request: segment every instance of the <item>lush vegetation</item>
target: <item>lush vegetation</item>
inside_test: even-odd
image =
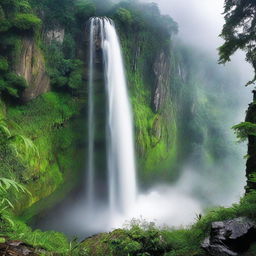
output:
[[[230,208],[220,208],[212,210],[189,228],[174,230],[167,228],[161,229],[152,224],[134,221],[126,228],[94,237],[80,244],[75,241],[71,242],[62,234],[55,232],[34,231],[17,216],[30,206],[35,206],[28,214],[28,219],[40,210],[34,204],[61,189],[59,201],[71,188],[79,183],[79,171],[83,168],[84,144],[83,135],[85,131],[80,115],[84,113],[83,105],[86,101],[86,46],[87,42],[84,30],[90,17],[96,15],[107,15],[114,20],[120,35],[127,69],[127,75],[135,119],[137,150],[139,157],[139,172],[142,182],[146,184],[161,180],[171,180],[178,176],[181,160],[189,156],[192,152],[200,152],[204,161],[203,166],[209,173],[211,163],[220,162],[226,157],[232,155],[236,157],[230,145],[231,139],[224,134],[222,120],[226,120],[229,109],[235,107],[237,92],[231,88],[236,79],[223,75],[210,59],[184,46],[179,42],[174,43],[173,37],[178,31],[178,26],[170,17],[161,15],[156,4],[144,4],[133,1],[124,1],[114,5],[108,1],[72,0],[1,0],[0,5],[0,179],[0,237],[23,240],[45,254],[73,255],[154,256],[160,255],[171,256],[206,255],[200,248],[200,243],[209,232],[210,222],[242,216],[247,216],[256,221],[256,196],[254,192],[250,193],[237,204]],[[255,67],[255,19],[255,1],[236,1],[226,0],[226,22],[222,34],[226,42],[220,49],[220,62],[226,62],[237,49],[241,48],[247,50],[247,58]],[[23,41],[28,38],[33,42],[33,47],[39,50],[43,57],[47,76],[50,80],[52,90],[25,104],[22,100],[24,91],[31,86],[26,79],[14,70],[19,61]],[[234,127],[239,139],[243,140],[256,134],[255,124],[249,121]],[[221,93],[226,85],[233,97],[228,100]],[[165,73],[159,75],[156,67],[163,63],[167,68]],[[156,90],[162,91],[159,107],[155,102]],[[164,76],[158,88],[157,77]],[[245,28],[241,34],[237,32],[241,26]],[[250,180],[255,181],[255,175]]]
[[[256,51],[255,40],[256,18],[256,4],[254,0],[239,1],[231,0],[225,0],[225,6],[224,10],[225,18],[225,24],[222,31],[221,36],[226,42],[220,47],[220,63],[225,63],[230,60],[230,57],[239,49],[243,49],[246,53],[246,60],[251,63],[254,68],[256,73]],[[252,81],[248,82],[248,85],[254,83],[256,80],[256,74],[255,76]]]
[[[201,249],[201,244],[205,237],[209,235],[211,223],[215,221],[225,220],[242,216],[246,216],[256,221],[256,194],[254,192],[241,199],[240,204],[235,204],[229,208],[222,207],[209,210],[203,217],[198,218],[195,224],[188,228],[184,227],[177,230],[173,230],[169,228],[160,228],[155,226],[154,223],[148,223],[143,220],[133,220],[128,226],[121,230],[116,230],[108,234],[100,234],[85,241],[84,246],[88,248],[88,252],[92,255],[101,256],[107,255],[114,256],[125,256],[129,255],[134,256],[189,256],[204,256],[208,255]],[[255,243],[246,255],[254,255],[255,251]]]
[[[24,90],[28,85],[23,77],[13,72],[19,56],[21,47],[21,39],[25,36],[36,34],[39,29],[41,25],[41,20],[34,14],[29,1],[24,0],[20,1],[13,0],[11,1],[0,1],[0,35],[1,39],[0,46],[0,72],[1,76],[0,83],[0,93],[8,96],[15,99],[19,98]]]

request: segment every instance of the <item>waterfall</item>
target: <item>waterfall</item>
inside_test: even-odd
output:
[[[95,185],[94,178],[94,131],[95,127],[94,112],[94,89],[93,85],[94,73],[94,57],[95,47],[94,43],[95,29],[95,24],[94,20],[91,21],[90,30],[90,38],[89,61],[89,78],[88,101],[88,147],[87,168],[86,191],[88,207],[92,210],[95,199],[94,196],[94,183]]]
[[[97,161],[94,156],[94,121],[94,116],[93,91],[94,71],[95,45],[97,36],[100,37],[103,65],[104,79],[107,102],[107,109],[106,113],[107,117],[106,126],[106,139],[107,145],[106,149],[107,159],[107,178],[108,205],[111,214],[118,213],[122,214],[127,213],[135,201],[136,197],[136,171],[134,145],[133,126],[133,119],[128,94],[123,61],[122,57],[121,48],[116,30],[112,20],[105,18],[92,18],[90,21],[90,56],[89,89],[89,104],[88,115],[89,129],[88,134],[89,138],[88,143],[88,148],[87,189],[87,200],[91,203],[96,200],[95,195],[95,186],[94,161]]]

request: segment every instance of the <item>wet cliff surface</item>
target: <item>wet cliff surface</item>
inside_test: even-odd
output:
[[[27,87],[22,94],[21,99],[26,102],[34,99],[40,95],[50,90],[50,80],[46,70],[45,62],[44,57],[42,52],[36,44],[33,38],[24,38],[21,43],[20,55],[16,62],[15,72],[19,75],[23,77],[26,81],[28,85],[28,89]]]

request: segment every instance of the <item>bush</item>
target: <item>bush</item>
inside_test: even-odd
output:
[[[13,21],[14,26],[19,29],[22,30],[35,30],[40,27],[41,23],[41,20],[39,18],[32,14],[20,13],[18,14],[17,14]]]
[[[1,79],[0,80],[0,91],[4,91],[7,85],[5,80]]]
[[[12,72],[6,75],[6,80],[8,84],[12,87],[19,88],[17,89],[22,89],[28,87],[28,85],[26,81],[23,77]]]
[[[11,26],[10,22],[8,20],[4,19],[0,19],[0,32],[5,32],[9,30]]]
[[[7,59],[3,57],[0,57],[0,71],[7,71],[9,67]]]
[[[95,15],[95,13],[96,9],[94,4],[90,1],[86,0],[80,0],[76,2],[76,9],[75,14],[78,19],[82,20],[86,20],[90,17]]]
[[[256,136],[256,124],[249,122],[243,122],[239,124],[232,127],[232,128],[235,132],[236,135],[240,142],[241,142],[245,141],[248,137],[249,136]]]
[[[133,22],[133,18],[131,12],[128,10],[124,8],[118,8],[115,15],[116,19],[118,19],[121,23],[129,25]]]
[[[29,3],[27,2],[29,1],[24,0],[22,2],[21,0],[18,4],[19,11],[23,13],[27,13],[31,12],[31,7]]]

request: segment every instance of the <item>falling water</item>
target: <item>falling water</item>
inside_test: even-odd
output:
[[[90,29],[90,43],[89,64],[89,80],[88,101],[88,151],[87,168],[87,172],[86,191],[88,207],[91,209],[93,208],[94,200],[95,200],[94,195],[94,140],[94,131],[95,127],[94,112],[94,89],[93,85],[94,71],[94,58],[95,46],[94,44],[95,26],[93,19],[91,22]]]
[[[108,204],[111,213],[126,213],[135,201],[136,193],[136,173],[134,147],[133,128],[133,122],[127,89],[125,74],[120,45],[114,24],[110,19],[104,18],[92,18],[90,25],[90,64],[89,99],[89,148],[87,177],[88,191],[87,190],[89,203],[95,200],[95,179],[93,162],[94,160],[94,149],[93,144],[94,136],[93,132],[94,126],[93,83],[94,70],[93,63],[95,47],[95,33],[101,38],[101,43],[106,91],[107,103],[107,121],[106,128],[107,140],[107,145],[108,197]]]

